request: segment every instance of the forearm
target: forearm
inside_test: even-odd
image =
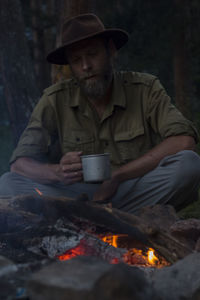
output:
[[[23,157],[18,159],[11,165],[11,172],[15,172],[19,174],[34,180],[41,183],[52,183],[60,181],[59,178],[57,171],[60,165],[56,164],[41,163],[31,158]]]
[[[174,154],[182,150],[195,150],[195,142],[193,138],[189,136],[173,136],[175,137],[170,137],[166,139],[158,145],[153,148],[144,155],[139,158],[124,165],[112,173],[112,178],[113,182],[116,182],[120,183],[126,180],[143,176],[144,175],[155,168],[164,157],[170,155]]]
[[[19,174],[29,178],[40,183],[49,184],[57,182],[61,182],[66,185],[71,184],[82,181],[82,166],[80,157],[82,152],[73,151],[75,152],[69,152],[64,155],[61,159],[59,164],[41,163],[31,158],[25,157],[20,158],[15,161],[11,166],[11,172],[15,172]]]

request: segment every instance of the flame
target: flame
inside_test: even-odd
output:
[[[43,193],[37,188],[35,188],[35,191],[41,196]]]
[[[148,262],[151,264],[156,264],[158,261],[158,257],[156,257],[154,253],[154,249],[150,248],[149,249],[147,254],[148,256]]]
[[[161,267],[169,265],[167,261],[164,258],[160,259],[156,256],[155,251],[154,249],[150,248],[146,250],[143,250],[135,248],[130,248],[123,256],[123,261],[128,264],[132,265],[151,266],[157,267]],[[119,243],[118,242],[120,237],[128,237],[128,235],[124,235],[123,234],[119,235],[107,235],[100,238],[105,242],[108,243],[114,247],[120,247]]]
[[[159,257],[155,254],[155,250],[151,248],[147,249],[143,249],[143,250],[135,248],[129,248],[125,254],[123,254],[122,261],[127,264],[132,265],[138,265],[144,267],[155,267],[160,268],[169,265],[169,263],[163,258],[159,256]],[[84,240],[85,239],[82,239],[79,244],[75,247],[66,251],[65,253],[57,257],[61,261],[70,259],[76,256],[89,256],[91,253],[90,248]],[[120,237],[125,237],[125,239],[129,236],[127,235],[120,234],[118,235],[112,235],[100,236],[100,239],[106,243],[110,244],[114,247],[121,247],[120,242]],[[120,263],[118,258],[114,258],[109,262],[112,264],[116,264]],[[92,249],[92,253],[94,254],[94,249]]]
[[[103,241],[109,244],[110,245],[111,245],[116,248],[118,247],[117,243],[118,237],[121,235],[109,235],[101,237],[102,241]]]

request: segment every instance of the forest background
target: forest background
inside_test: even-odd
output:
[[[38,101],[44,88],[71,75],[68,67],[52,66],[46,62],[46,54],[59,45],[61,26],[64,19],[78,14],[87,12],[96,13],[102,20],[106,27],[119,27],[129,32],[130,42],[120,50],[116,65],[117,69],[145,72],[158,76],[161,82],[171,97],[173,102],[187,118],[193,121],[200,131],[200,33],[200,0],[167,0],[163,1],[155,0],[148,1],[142,0],[18,0],[0,1],[0,139],[0,175],[9,169],[9,159],[18,140],[29,119],[32,109]]]

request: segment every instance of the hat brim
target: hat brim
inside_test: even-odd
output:
[[[66,55],[66,48],[79,41],[81,41],[88,38],[100,36],[106,37],[112,39],[115,45],[117,50],[124,46],[128,41],[129,37],[128,33],[126,31],[118,29],[109,29],[102,31],[95,34],[91,34],[83,37],[79,39],[74,40],[67,43],[62,46],[57,48],[49,53],[46,58],[49,63],[60,65],[67,65],[68,61]]]

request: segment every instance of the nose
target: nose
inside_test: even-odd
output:
[[[92,66],[90,61],[87,57],[83,57],[82,60],[82,67],[83,71],[85,71],[86,72],[90,70]]]

